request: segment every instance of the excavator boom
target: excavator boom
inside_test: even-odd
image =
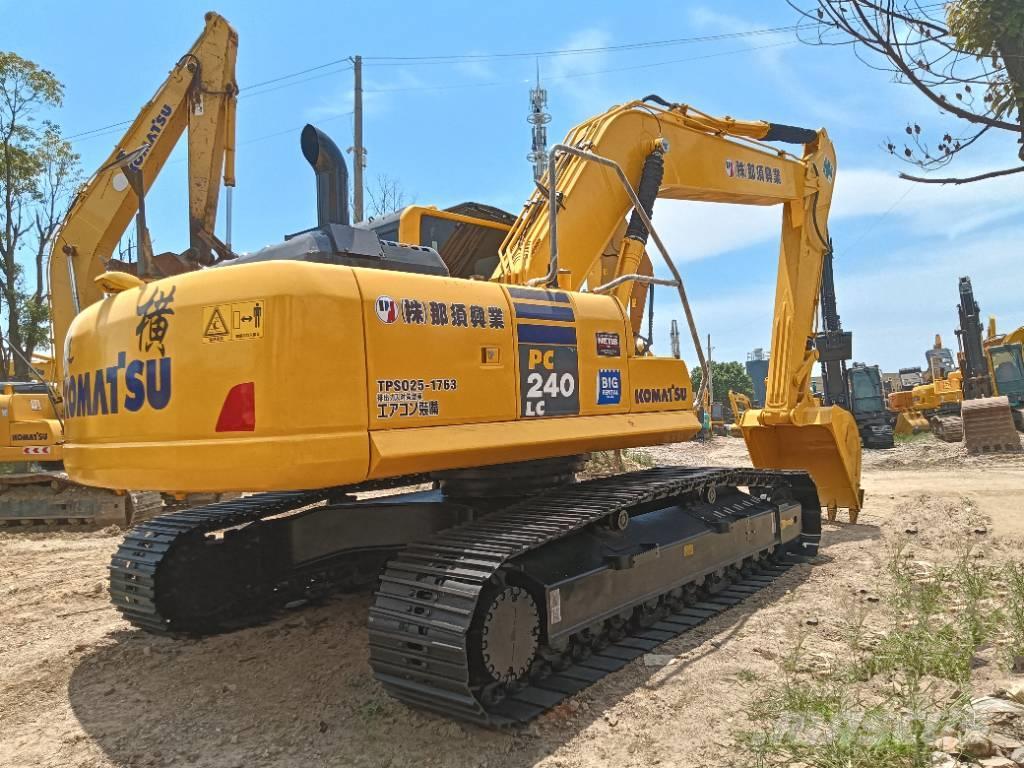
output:
[[[749,411],[743,421],[744,433],[755,467],[809,468],[828,507],[861,508],[859,438],[855,423],[845,409],[818,406],[810,395],[809,378],[816,354],[812,344],[825,253],[828,248],[827,220],[836,170],[835,152],[826,133],[768,123],[713,118],[689,106],[651,98],[617,106],[572,130],[563,144],[613,159],[642,193],[644,166],[655,153],[664,169],[656,188],[658,198],[782,207],[781,242],[765,409]],[[559,251],[557,285],[577,291],[588,279],[631,208],[630,197],[607,168],[570,152],[552,157],[557,189],[537,189],[505,240],[493,280],[519,285],[546,281],[551,268],[551,198],[558,200],[557,237],[572,246]],[[628,232],[611,275],[620,278],[635,271],[642,261],[643,242],[630,248]],[[801,158],[756,140],[782,140],[806,145]],[[632,285],[624,284],[618,296],[628,303]]]
[[[181,258],[170,253],[158,258],[154,277],[189,270],[214,261],[214,253],[227,257],[227,248],[216,239],[214,232],[221,180],[229,188],[234,186],[235,113],[238,89],[235,80],[238,35],[222,16],[208,12],[204,30],[187,53],[177,62],[164,82],[144,106],[106,160],[77,195],[55,239],[49,263],[49,281],[53,346],[57,363],[57,381],[63,380],[63,356],[60,352],[72,319],[81,310],[104,297],[104,285],[97,281],[107,270],[134,271],[135,266],[111,261],[116,246],[139,209],[139,198],[132,186],[130,176],[139,173],[143,192],[151,187],[183,133],[188,132],[188,184],[190,247]],[[141,241],[135,244],[141,254],[148,246],[148,237],[143,228]]]

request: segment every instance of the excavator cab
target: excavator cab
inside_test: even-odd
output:
[[[1011,414],[1017,431],[1024,431],[1024,361],[1021,344],[1005,344],[989,347],[987,351],[989,356],[995,390],[1001,396],[1005,396],[1011,408]]]
[[[512,215],[498,208],[474,202],[467,202],[441,210],[434,206],[409,205],[383,217],[358,224],[372,230],[381,240],[425,246],[437,251],[453,277],[466,278],[485,278],[492,274],[498,263],[500,246],[515,219]]]
[[[848,372],[849,394],[850,409],[858,423],[864,447],[871,448],[890,448],[894,447],[893,430],[895,419],[887,410],[883,383],[878,365],[870,366],[855,362]]]
[[[994,378],[998,392],[1012,399],[1019,399],[1024,398],[1024,362],[1021,345],[1003,345],[989,348]]]

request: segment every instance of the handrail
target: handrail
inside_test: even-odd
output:
[[[548,274],[543,277],[529,280],[527,285],[556,284],[558,271],[557,216],[557,176],[556,161],[559,153],[569,154],[613,169],[627,193],[636,212],[654,241],[661,255],[675,279],[671,281],[636,274],[622,275],[603,285],[593,289],[592,292],[602,292],[630,280],[676,287],[682,303],[696,353],[702,369],[702,383],[697,395],[699,401],[708,383],[708,367],[682,279],[664,244],[643,207],[636,193],[620,165],[612,159],[566,144],[556,144],[550,149],[548,165],[548,193],[550,257]],[[668,141],[661,139],[663,152],[668,150]]]

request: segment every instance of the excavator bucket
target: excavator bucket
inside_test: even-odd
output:
[[[830,519],[834,519],[835,509],[848,508],[851,522],[855,522],[863,500],[863,492],[859,485],[861,457],[860,438],[855,420],[850,413],[837,407],[811,407],[800,409],[789,423],[770,423],[767,412],[759,409],[747,411],[742,418],[741,427],[753,465],[758,468],[807,470],[816,484],[821,505],[828,509]]]
[[[1016,429],[1009,401],[1006,396],[965,400],[961,407],[964,438],[969,454],[1022,452],[1021,439]]]
[[[899,413],[894,430],[894,434],[900,436],[915,434],[928,431],[930,427],[927,419],[923,415],[916,411],[904,411]]]

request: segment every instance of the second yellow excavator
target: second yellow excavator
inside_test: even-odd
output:
[[[653,96],[613,108],[582,123],[551,151],[550,175],[510,228],[489,281],[456,278],[431,246],[398,244],[349,223],[345,163],[334,142],[310,125],[302,131],[302,151],[317,173],[319,226],[214,268],[132,285],[126,280],[74,319],[65,343],[66,463],[75,480],[106,487],[149,487],[170,491],[258,490],[255,495],[162,516],[132,529],[111,561],[110,591],[115,605],[131,623],[150,632],[206,634],[257,622],[286,606],[350,584],[377,583],[369,624],[370,662],[388,692],[411,705],[492,726],[528,721],[562,699],[771,582],[796,558],[817,552],[822,507],[860,510],[860,441],[854,418],[839,408],[818,406],[810,395],[814,323],[836,166],[835,152],[825,131],[713,116]],[[700,431],[687,365],[636,341],[631,318],[637,282],[677,290],[699,359],[702,355],[683,283],[651,220],[657,198],[780,207],[781,241],[766,405],[746,412],[741,425],[755,468],[664,467],[574,483],[586,452],[685,440]],[[644,253],[650,240],[663,257],[665,276],[644,274]],[[360,498],[366,489],[398,489],[432,479],[433,490]],[[800,144],[798,156],[765,142]],[[601,258],[618,238],[617,259]]]
[[[231,255],[230,248],[215,237],[214,230],[222,172],[228,191],[234,186],[234,162],[237,34],[221,16],[209,13],[202,33],[135,118],[106,161],[77,194],[56,236],[49,264],[49,301],[54,359],[28,361],[37,374],[37,381],[0,382],[0,461],[21,464],[26,470],[3,476],[0,486],[0,524],[63,521],[123,524],[158,511],[162,501],[157,493],[111,493],[77,484],[59,469],[63,459],[65,400],[62,384],[66,353],[61,350],[70,323],[80,309],[102,299],[106,291],[133,281],[127,271],[149,279],[191,270]],[[161,171],[170,153],[187,129],[188,141],[188,192],[191,247],[183,254],[153,254],[145,221],[144,196]],[[112,255],[133,216],[137,216],[138,264],[126,264]]]

